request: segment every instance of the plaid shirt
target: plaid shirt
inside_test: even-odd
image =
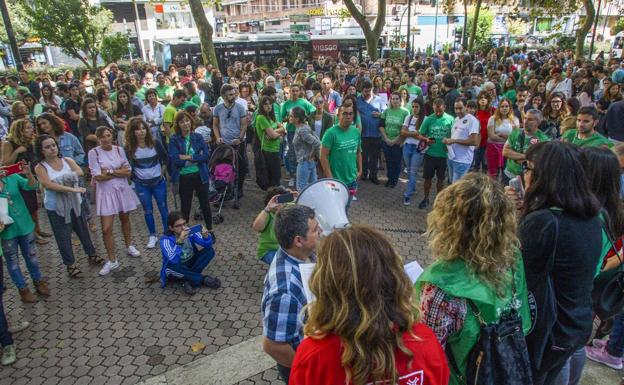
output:
[[[303,339],[303,315],[301,311],[307,303],[299,269],[299,264],[304,262],[289,255],[279,247],[265,277],[262,302],[263,320],[263,335],[269,339],[276,342],[289,343],[295,350]]]

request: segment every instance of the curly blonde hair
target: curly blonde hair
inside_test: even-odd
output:
[[[337,335],[342,341],[341,363],[346,372],[347,381],[357,385],[373,382],[391,380],[393,384],[398,381],[394,353],[397,348],[409,358],[410,364],[414,354],[403,344],[403,333],[410,332],[419,315],[413,299],[413,287],[403,268],[403,261],[383,234],[367,226],[355,225],[347,229],[336,231],[323,240],[318,251],[318,261],[309,283],[311,291],[317,300],[307,306],[309,317],[303,332],[312,338],[321,338],[330,333]],[[411,338],[421,340],[412,333]]]
[[[23,133],[25,128],[29,125],[33,125],[29,119],[23,118],[25,119],[18,119],[12,122],[7,139],[13,142],[19,146],[23,146],[30,149],[33,145],[36,136],[34,132],[31,138],[26,138]]]
[[[488,284],[502,297],[505,293],[507,275],[502,273],[507,272],[516,262],[519,243],[516,233],[517,227],[515,208],[510,199],[506,197],[502,186],[484,174],[478,173],[469,173],[463,178],[446,188],[437,196],[432,211],[427,218],[428,228],[426,234],[432,254],[441,260],[449,261],[460,259],[483,281]]]

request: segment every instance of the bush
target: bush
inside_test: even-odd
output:
[[[101,50],[101,56],[105,63],[109,63],[118,61],[128,53],[128,49],[129,41],[128,35],[117,32],[117,33],[105,36],[102,41]]]
[[[488,52],[492,48],[491,36],[494,20],[494,14],[490,11],[486,9],[481,9],[479,15],[474,42],[473,51],[480,50],[483,52]],[[469,35],[468,41],[470,41],[470,35],[472,31],[475,13],[474,12],[468,15],[467,28]]]

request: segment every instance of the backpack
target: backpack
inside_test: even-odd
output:
[[[480,337],[468,356],[465,376],[458,376],[459,384],[492,385],[533,385],[531,367],[521,319],[519,313],[513,308],[502,316],[498,321],[488,325],[483,319],[477,307],[472,300],[467,299],[470,310],[474,313],[480,324]],[[448,360],[451,367],[457,374],[461,373],[458,367],[449,345],[446,345],[446,351]],[[515,279],[512,273],[512,301],[515,301]]]

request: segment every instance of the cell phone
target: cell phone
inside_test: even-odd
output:
[[[189,228],[189,234],[194,234],[202,231],[202,225],[200,224],[193,226]]]
[[[294,194],[292,193],[287,193],[279,195],[278,195],[277,199],[277,203],[282,204],[286,203],[291,202],[294,200]]]
[[[8,176],[22,172],[25,166],[25,163],[21,162],[20,162],[7,166],[0,167],[0,171],[1,170],[5,172],[5,176]]]
[[[516,177],[511,179],[510,178],[508,185],[514,189],[521,199],[524,197],[524,192],[525,194],[524,187],[522,181],[520,177]]]

